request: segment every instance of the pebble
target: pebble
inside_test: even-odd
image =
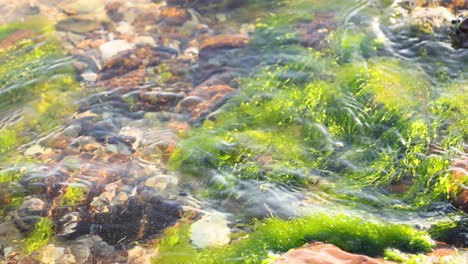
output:
[[[228,222],[222,214],[216,213],[208,214],[204,216],[200,219],[191,225],[191,242],[195,247],[200,248],[206,248],[210,247],[227,245],[230,241],[230,235],[231,231],[228,226]]]
[[[98,78],[98,74],[94,72],[90,71],[86,71],[82,73],[81,76],[82,77],[84,81],[91,83],[92,83],[96,82]]]
[[[40,145],[36,144],[28,148],[24,153],[25,156],[34,156],[38,154],[47,154],[53,151],[49,148],[45,148]]]
[[[152,177],[147,180],[146,180],[144,185],[147,187],[152,187],[162,191],[166,190],[169,186],[176,186],[178,183],[178,178],[174,176],[168,175],[159,175],[161,176],[156,176]]]
[[[113,40],[105,43],[98,47],[101,54],[101,57],[105,63],[106,62],[109,61],[112,57],[119,53],[123,51],[126,51],[134,48],[136,46],[133,44],[129,43],[125,40],[121,40],[120,39],[116,40]]]
[[[156,46],[156,42],[153,37],[149,36],[139,36],[135,38],[134,43],[138,46]]]
[[[171,25],[181,25],[183,24],[191,18],[191,14],[185,9],[176,7],[166,7],[161,10],[161,14],[162,19],[166,24]]]

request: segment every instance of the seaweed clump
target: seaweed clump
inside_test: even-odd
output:
[[[395,248],[404,252],[417,253],[426,253],[434,246],[427,233],[416,230],[408,226],[377,221],[342,214],[330,215],[320,213],[309,216],[287,220],[272,218],[256,222],[251,233],[236,240],[229,245],[221,248],[213,248],[197,250],[190,245],[190,225],[177,226],[167,230],[165,236],[159,241],[158,256],[153,262],[158,263],[224,263],[228,262],[251,263],[261,263],[269,258],[271,253],[281,253],[313,241],[321,241],[334,244],[346,251],[374,256],[382,256],[386,248]]]

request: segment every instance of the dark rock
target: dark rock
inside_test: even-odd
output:
[[[450,36],[452,40],[452,46],[457,49],[464,49],[468,48],[468,18],[464,18],[462,19],[457,19],[452,21],[452,24],[454,24],[454,26]]]
[[[152,235],[160,233],[166,228],[175,224],[181,218],[182,210],[181,206],[178,202],[162,199],[158,197],[151,197],[149,200],[145,201],[134,198],[128,199],[128,204],[111,206],[110,212],[96,213],[91,217],[90,221],[82,221],[79,219],[70,218],[65,220],[79,221],[73,224],[75,227],[69,230],[69,233],[63,235],[70,238],[85,234],[93,234],[98,235],[106,242],[112,245],[124,246],[136,240],[140,240]],[[65,223],[65,226],[70,223]]]

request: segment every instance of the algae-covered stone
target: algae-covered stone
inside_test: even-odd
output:
[[[204,248],[216,246],[222,246],[228,244],[230,240],[230,229],[227,224],[229,224],[222,214],[209,214],[203,217],[191,225],[191,242],[195,247],[200,248]]]

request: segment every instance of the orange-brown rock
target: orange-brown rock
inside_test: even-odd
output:
[[[303,247],[291,250],[283,255],[277,260],[272,263],[277,264],[370,264],[389,263],[378,260],[372,258],[367,256],[354,254],[346,252],[335,246],[330,244],[317,243],[313,243]]]
[[[187,10],[183,8],[173,7],[166,7],[161,10],[161,14],[162,21],[169,25],[181,25],[185,23],[187,21],[191,19],[191,15]]]
[[[248,35],[240,34],[234,34],[232,35],[219,35],[207,38],[200,44],[199,55],[202,56],[207,53],[214,50],[218,49],[241,48],[246,46],[249,44],[250,40]]]
[[[468,213],[468,188],[461,183],[465,182],[468,176],[468,159],[461,159],[454,162],[452,166],[453,185],[450,191],[451,200],[453,205],[467,213]]]
[[[24,29],[20,29],[12,33],[0,42],[0,49],[5,49],[17,44],[20,40],[31,38],[35,36],[35,32],[31,30]]]
[[[235,89],[227,85],[214,85],[212,86],[200,86],[195,89],[185,98],[178,104],[177,109],[178,112],[186,113],[190,113],[192,117],[190,121],[195,121],[218,108],[223,103],[226,96],[227,95],[235,91]]]
[[[317,14],[312,21],[308,22],[301,22],[296,24],[294,28],[298,32],[301,45],[307,47],[311,47],[320,50],[326,47],[327,43],[327,38],[331,31],[336,28],[335,15],[331,13],[325,13],[321,14]]]

